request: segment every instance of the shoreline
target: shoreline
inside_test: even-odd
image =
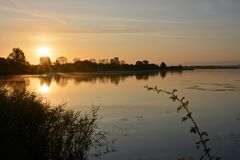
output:
[[[181,69],[165,69],[147,70],[138,70],[134,71],[130,70],[110,71],[109,70],[105,71],[89,71],[83,72],[85,71],[77,72],[55,72],[41,73],[43,74],[37,73],[28,73],[4,74],[0,74],[0,76],[4,77],[9,76],[27,76],[25,75],[34,76],[39,76],[37,75],[46,76],[65,75],[133,75],[142,74],[161,73],[177,73],[186,71],[203,70],[236,70],[240,69],[240,67],[234,66],[226,66],[228,67],[223,66],[219,67],[220,66],[187,66],[187,68]]]
[[[155,70],[135,70],[137,71],[129,70],[118,70],[120,71],[115,70],[109,71],[110,70],[102,71],[91,71],[69,72],[56,72],[38,73],[27,73],[9,74],[0,74],[0,76],[5,76],[22,75],[59,75],[63,74],[76,75],[80,74],[83,75],[110,75],[127,74],[125,75],[132,74],[145,74],[169,72],[181,72],[189,70],[195,70],[193,69],[157,69]]]

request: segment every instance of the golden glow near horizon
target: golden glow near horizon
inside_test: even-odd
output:
[[[134,63],[138,60],[148,60],[153,63],[159,64],[163,61],[170,65],[187,64],[240,64],[240,48],[239,44],[240,38],[240,21],[235,17],[240,17],[240,0],[206,0],[202,1],[192,0],[170,1],[172,0],[151,0],[131,1],[123,0],[119,1],[105,0],[99,1],[95,0],[91,1],[61,0],[61,4],[57,1],[35,1],[23,0],[19,1],[15,0],[8,1],[0,0],[0,15],[1,19],[0,24],[0,57],[7,57],[13,48],[18,47],[22,49],[26,55],[27,60],[32,64],[38,64],[40,56],[49,56],[52,61],[61,56],[66,56],[70,62],[73,58],[88,59],[101,59],[117,57],[124,60],[128,63]]]
[[[39,89],[40,92],[44,94],[48,93],[49,91],[49,87],[45,84],[41,85],[41,87]]]
[[[50,55],[50,49],[47,47],[39,47],[37,50],[38,55],[41,57],[51,56]]]

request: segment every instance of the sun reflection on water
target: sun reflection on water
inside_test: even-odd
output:
[[[41,86],[39,90],[41,93],[45,94],[49,92],[49,87],[45,84],[41,85]]]

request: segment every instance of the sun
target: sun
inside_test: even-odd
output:
[[[41,47],[37,49],[37,52],[40,57],[43,57],[51,55],[50,54],[50,49],[47,47]]]

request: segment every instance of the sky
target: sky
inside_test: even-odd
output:
[[[33,64],[39,63],[39,48],[46,47],[49,51],[49,55],[52,61],[61,56],[67,57],[70,62],[75,58],[80,58],[81,60],[94,58],[99,59],[118,57],[124,60],[128,63],[134,63],[138,60],[149,60],[150,62],[159,64],[163,61],[170,65],[184,64],[188,65],[197,64],[231,64],[235,63],[240,64],[240,0],[40,0],[0,0],[0,57],[7,57],[13,48],[17,47],[21,48],[24,52],[28,61]]]

